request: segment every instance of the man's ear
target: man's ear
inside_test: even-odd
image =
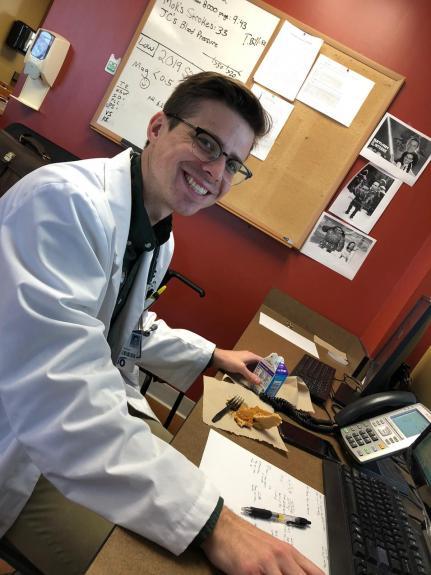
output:
[[[153,141],[159,137],[162,128],[167,120],[165,114],[161,111],[153,116],[150,120],[147,129],[147,138],[149,142]]]

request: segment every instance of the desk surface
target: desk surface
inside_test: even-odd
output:
[[[104,575],[108,573],[142,575],[206,575],[220,572],[210,565],[201,550],[191,550],[177,557],[153,543],[123,529],[116,527],[113,532],[88,570],[86,575]],[[305,352],[258,324],[259,311],[262,311],[283,322],[290,310],[292,322],[297,325],[301,320],[301,308],[305,308],[290,298],[290,306],[285,302],[280,308],[283,298],[273,289],[264,304],[246,329],[235,347],[239,349],[252,349],[265,356],[274,351],[284,356],[287,365],[295,366]],[[218,430],[238,444],[323,493],[322,463],[320,459],[292,446],[288,446],[288,454],[282,453],[269,446],[244,437],[234,436]],[[304,333],[316,334],[348,354],[349,360],[349,367],[333,363],[340,378],[345,371],[349,373],[355,369],[364,356],[364,350],[359,341],[324,318],[307,310],[305,317],[306,324]],[[202,400],[200,400],[180,430],[172,441],[172,445],[194,463],[199,465],[210,428],[202,420]],[[338,443],[333,438],[332,442],[340,455]]]
[[[181,557],[176,557],[160,547],[136,535],[116,527],[88,571],[86,575],[104,575],[108,573],[142,575],[204,575],[220,573],[208,563],[200,550],[187,551]],[[271,447],[244,437],[236,436],[217,430],[240,445],[320,491],[323,492],[322,473],[322,464],[320,459],[292,446],[288,447],[289,451],[287,455],[277,451]],[[200,400],[174,439],[172,445],[187,456],[192,462],[199,465],[210,428],[202,420],[202,400]],[[193,443],[189,440],[193,436]]]
[[[321,360],[334,366],[339,374],[347,373],[351,375],[356,375],[364,370],[368,361],[367,352],[359,338],[325,317],[310,309],[298,301],[277,289],[271,289],[260,308],[236,345],[239,350],[246,340],[253,344],[258,343],[259,354],[267,355],[261,348],[267,344],[278,345],[267,353],[274,351],[282,355],[284,349],[286,364],[291,370],[296,364],[292,359],[299,360],[305,352],[280,338],[269,340],[270,331],[257,328],[259,313],[263,312],[308,338],[312,340],[315,335],[339,350],[346,353],[349,362],[346,367],[337,363],[327,354],[325,349],[318,347]]]

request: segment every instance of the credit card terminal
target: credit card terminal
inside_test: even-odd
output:
[[[380,415],[354,423],[340,429],[341,438],[343,446],[357,462],[362,463],[374,461],[383,457],[390,456],[409,447],[426,427],[431,423],[431,411],[419,402],[411,405]]]

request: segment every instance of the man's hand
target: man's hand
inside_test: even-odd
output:
[[[323,571],[289,544],[279,540],[254,526],[224,507],[213,532],[203,543],[202,547],[209,560],[218,568],[228,575],[324,575]]]
[[[260,382],[259,378],[248,369],[247,364],[257,364],[262,358],[254,353],[247,351],[242,351],[224,350],[216,348],[214,352],[213,358],[211,366],[231,373],[237,373],[243,376],[249,382],[254,385],[258,385]]]

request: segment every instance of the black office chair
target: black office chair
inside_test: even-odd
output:
[[[162,286],[167,284],[170,280],[176,278],[190,288],[198,293],[201,298],[205,296],[205,290],[196,284],[185,276],[176,271],[172,269],[168,269],[161,283]]]
[[[176,278],[183,283],[198,293],[201,298],[205,296],[205,292],[204,289],[200,287],[185,276],[174,270],[168,269],[162,282],[161,283],[162,286],[167,284],[172,279]],[[144,380],[140,390],[143,396],[145,395],[150,385],[154,381],[158,381],[164,383],[170,384],[159,379],[153,374],[141,367],[139,367],[140,371],[144,374]],[[173,387],[178,394],[172,407],[163,425],[167,430],[185,394],[172,386],[169,387]]]
[[[141,367],[139,367],[140,372],[144,374],[144,380],[141,387],[141,392],[144,397],[149,387],[152,382],[159,382],[164,383],[169,386],[177,392],[177,396],[170,410],[166,419],[162,424],[167,430],[184,396],[184,392],[178,390],[172,386],[168,383],[158,378],[153,374]]]
[[[42,575],[44,574],[25,557],[21,553],[16,547],[4,539],[0,539],[0,558],[7,562],[12,568],[16,570],[16,575]]]

